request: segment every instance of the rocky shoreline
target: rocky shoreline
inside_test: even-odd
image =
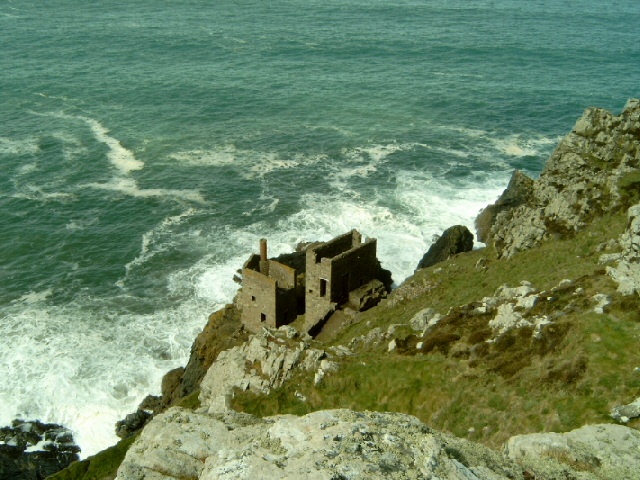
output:
[[[390,478],[577,479],[638,478],[640,434],[633,419],[640,414],[639,399],[606,410],[598,403],[592,417],[601,420],[581,427],[574,419],[563,424],[576,426],[555,434],[541,424],[538,432],[503,437],[501,452],[473,440],[481,433],[491,440],[490,421],[482,432],[470,426],[466,439],[435,430],[413,415],[338,408],[315,409],[332,387],[347,398],[341,404],[356,405],[340,382],[341,375],[353,375],[355,384],[365,380],[352,372],[371,362],[433,359],[435,365],[455,365],[468,380],[486,384],[483,374],[506,387],[521,381],[524,400],[533,391],[546,388],[551,392],[575,391],[587,399],[611,380],[600,378],[585,382],[592,369],[594,377],[624,352],[615,350],[615,337],[602,337],[624,323],[631,336],[637,334],[640,290],[640,100],[629,100],[619,116],[596,108],[588,109],[554,152],[539,179],[533,180],[516,171],[503,195],[477,217],[478,238],[488,244],[483,252],[470,252],[468,233],[457,227],[446,233],[425,258],[414,275],[370,313],[358,314],[321,343],[291,325],[250,335],[243,329],[234,304],[212,315],[193,345],[189,364],[165,375],[161,397],[147,397],[139,412],[120,424],[122,436],[138,435],[118,470],[117,479],[319,478],[326,479]],[[527,252],[541,251],[541,260],[553,254],[542,251],[558,241],[575,259],[553,275],[533,271],[508,276],[509,271],[529,271],[518,260]],[[477,276],[478,297],[443,286],[460,272],[462,277]],[[615,325],[609,330],[586,328],[583,335],[579,321],[584,318]],[[621,236],[605,225],[608,218],[623,219]],[[509,407],[486,398],[487,405],[509,417]],[[303,415],[282,415],[288,398]],[[540,411],[556,426],[561,420],[546,407]],[[465,300],[442,309],[446,295]],[[266,414],[268,400],[276,395],[275,415]],[[623,395],[633,392],[638,380],[629,379]],[[512,280],[489,290],[501,275]],[[570,344],[572,337],[585,338],[590,344]],[[243,408],[263,413],[259,416],[240,412]],[[595,257],[595,265],[582,268]],[[431,419],[443,418],[436,411]]]
[[[74,461],[78,461],[80,449],[75,443],[71,431],[57,424],[47,424],[37,421],[14,420],[10,426],[0,428],[0,478],[16,480],[41,480],[67,467]]]

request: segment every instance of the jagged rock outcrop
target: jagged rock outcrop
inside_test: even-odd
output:
[[[481,239],[494,245],[500,257],[509,258],[516,252],[534,247],[548,237],[569,235],[583,227],[594,215],[600,215],[620,207],[622,197],[617,184],[623,175],[640,167],[640,100],[629,100],[619,117],[599,108],[587,109],[574,128],[560,143],[548,161],[538,180],[526,180],[520,172],[515,173],[507,189],[494,205],[487,207],[477,218],[476,225]]]
[[[417,269],[425,268],[436,264],[445,261],[456,254],[471,251],[473,248],[473,234],[469,231],[467,227],[460,225],[456,225],[446,229],[443,233],[429,249],[418,264]]]
[[[0,478],[16,480],[39,480],[54,474],[70,465],[73,461],[78,460],[80,449],[74,442],[71,431],[57,424],[46,424],[38,421],[30,422],[19,420],[14,420],[11,427],[0,428]]]
[[[151,419],[153,417],[153,413],[140,409],[137,410],[137,411],[127,415],[123,420],[116,422],[116,435],[121,438],[127,438],[134,434],[146,425]]]
[[[506,189],[494,204],[490,205],[483,209],[476,219],[476,227],[478,240],[481,242],[486,242],[490,234],[490,230],[495,221],[497,215],[502,212],[529,203],[533,198],[534,180],[527,176],[519,170],[515,170]]]
[[[622,252],[618,255],[612,255],[618,259],[617,267],[607,267],[607,272],[618,284],[618,291],[624,295],[630,295],[634,293],[640,294],[640,204],[636,204],[628,210],[628,225],[626,230],[620,237],[619,243],[622,248]],[[607,255],[604,257],[610,257],[611,255]]]
[[[443,317],[432,308],[428,307],[421,310],[415,314],[409,322],[412,328],[416,331],[425,333],[427,329],[431,326],[435,325]]]
[[[228,305],[211,315],[203,330],[196,338],[191,348],[191,354],[186,367],[180,367],[168,372],[162,380],[162,393],[161,406],[155,410],[161,411],[173,404],[180,399],[196,391],[205,375],[220,353],[233,347],[244,343],[248,337],[241,324],[239,313],[233,305]]]
[[[300,338],[294,327],[284,326],[277,330],[265,330],[261,333],[251,336],[246,343],[220,353],[215,362],[207,372],[200,385],[199,399],[202,405],[207,407],[211,411],[227,411],[235,389],[249,390],[255,393],[268,394],[272,388],[280,387],[289,379],[295,369],[316,370],[321,368],[322,359],[327,355],[324,351],[310,348],[310,337],[305,335]]]
[[[507,457],[517,461],[540,473],[534,478],[570,478],[627,479],[640,478],[640,431],[619,425],[602,424],[600,425],[588,425],[566,433],[546,433],[521,435],[510,438],[505,446],[505,453]],[[579,477],[570,475],[554,477],[544,464],[547,459],[554,459],[579,473]]]

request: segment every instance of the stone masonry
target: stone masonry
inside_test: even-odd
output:
[[[377,239],[368,239],[363,243],[361,234],[355,229],[328,242],[313,246],[306,251],[306,292],[305,296],[306,310],[306,319],[305,326],[308,331],[324,320],[340,306],[349,302],[349,293],[354,291],[377,279],[379,267],[376,255]]]
[[[299,314],[305,313],[305,331],[309,331],[325,320],[339,308],[348,305],[354,310],[363,310],[372,306],[386,293],[387,287],[379,280],[381,269],[376,255],[377,239],[368,239],[363,242],[361,235],[356,229],[326,242],[312,244],[306,248],[305,272],[299,272],[294,268],[274,260],[267,259],[266,240],[261,240],[261,255],[253,254],[242,269],[242,287],[235,302],[242,312],[242,322],[249,331],[258,332],[263,327],[276,328],[294,321]],[[304,286],[299,285],[303,278]]]

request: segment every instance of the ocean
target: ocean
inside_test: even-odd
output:
[[[379,258],[398,284],[411,273],[437,233],[456,223],[472,227],[477,212],[501,193],[515,168],[536,177],[556,144],[589,105],[620,111],[628,98],[640,95],[640,4],[635,0],[542,0],[530,2],[511,0],[307,0],[165,1],[0,0],[0,426],[20,418],[62,423],[73,430],[85,457],[116,442],[113,426],[149,394],[159,394],[162,374],[187,362],[191,343],[211,313],[232,300],[238,286],[231,279],[263,236],[269,240],[271,255],[291,251],[298,242],[329,239],[353,228],[378,239]]]

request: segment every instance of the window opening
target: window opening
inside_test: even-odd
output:
[[[327,282],[328,281],[324,279],[320,279],[320,297],[322,297],[326,296]]]

